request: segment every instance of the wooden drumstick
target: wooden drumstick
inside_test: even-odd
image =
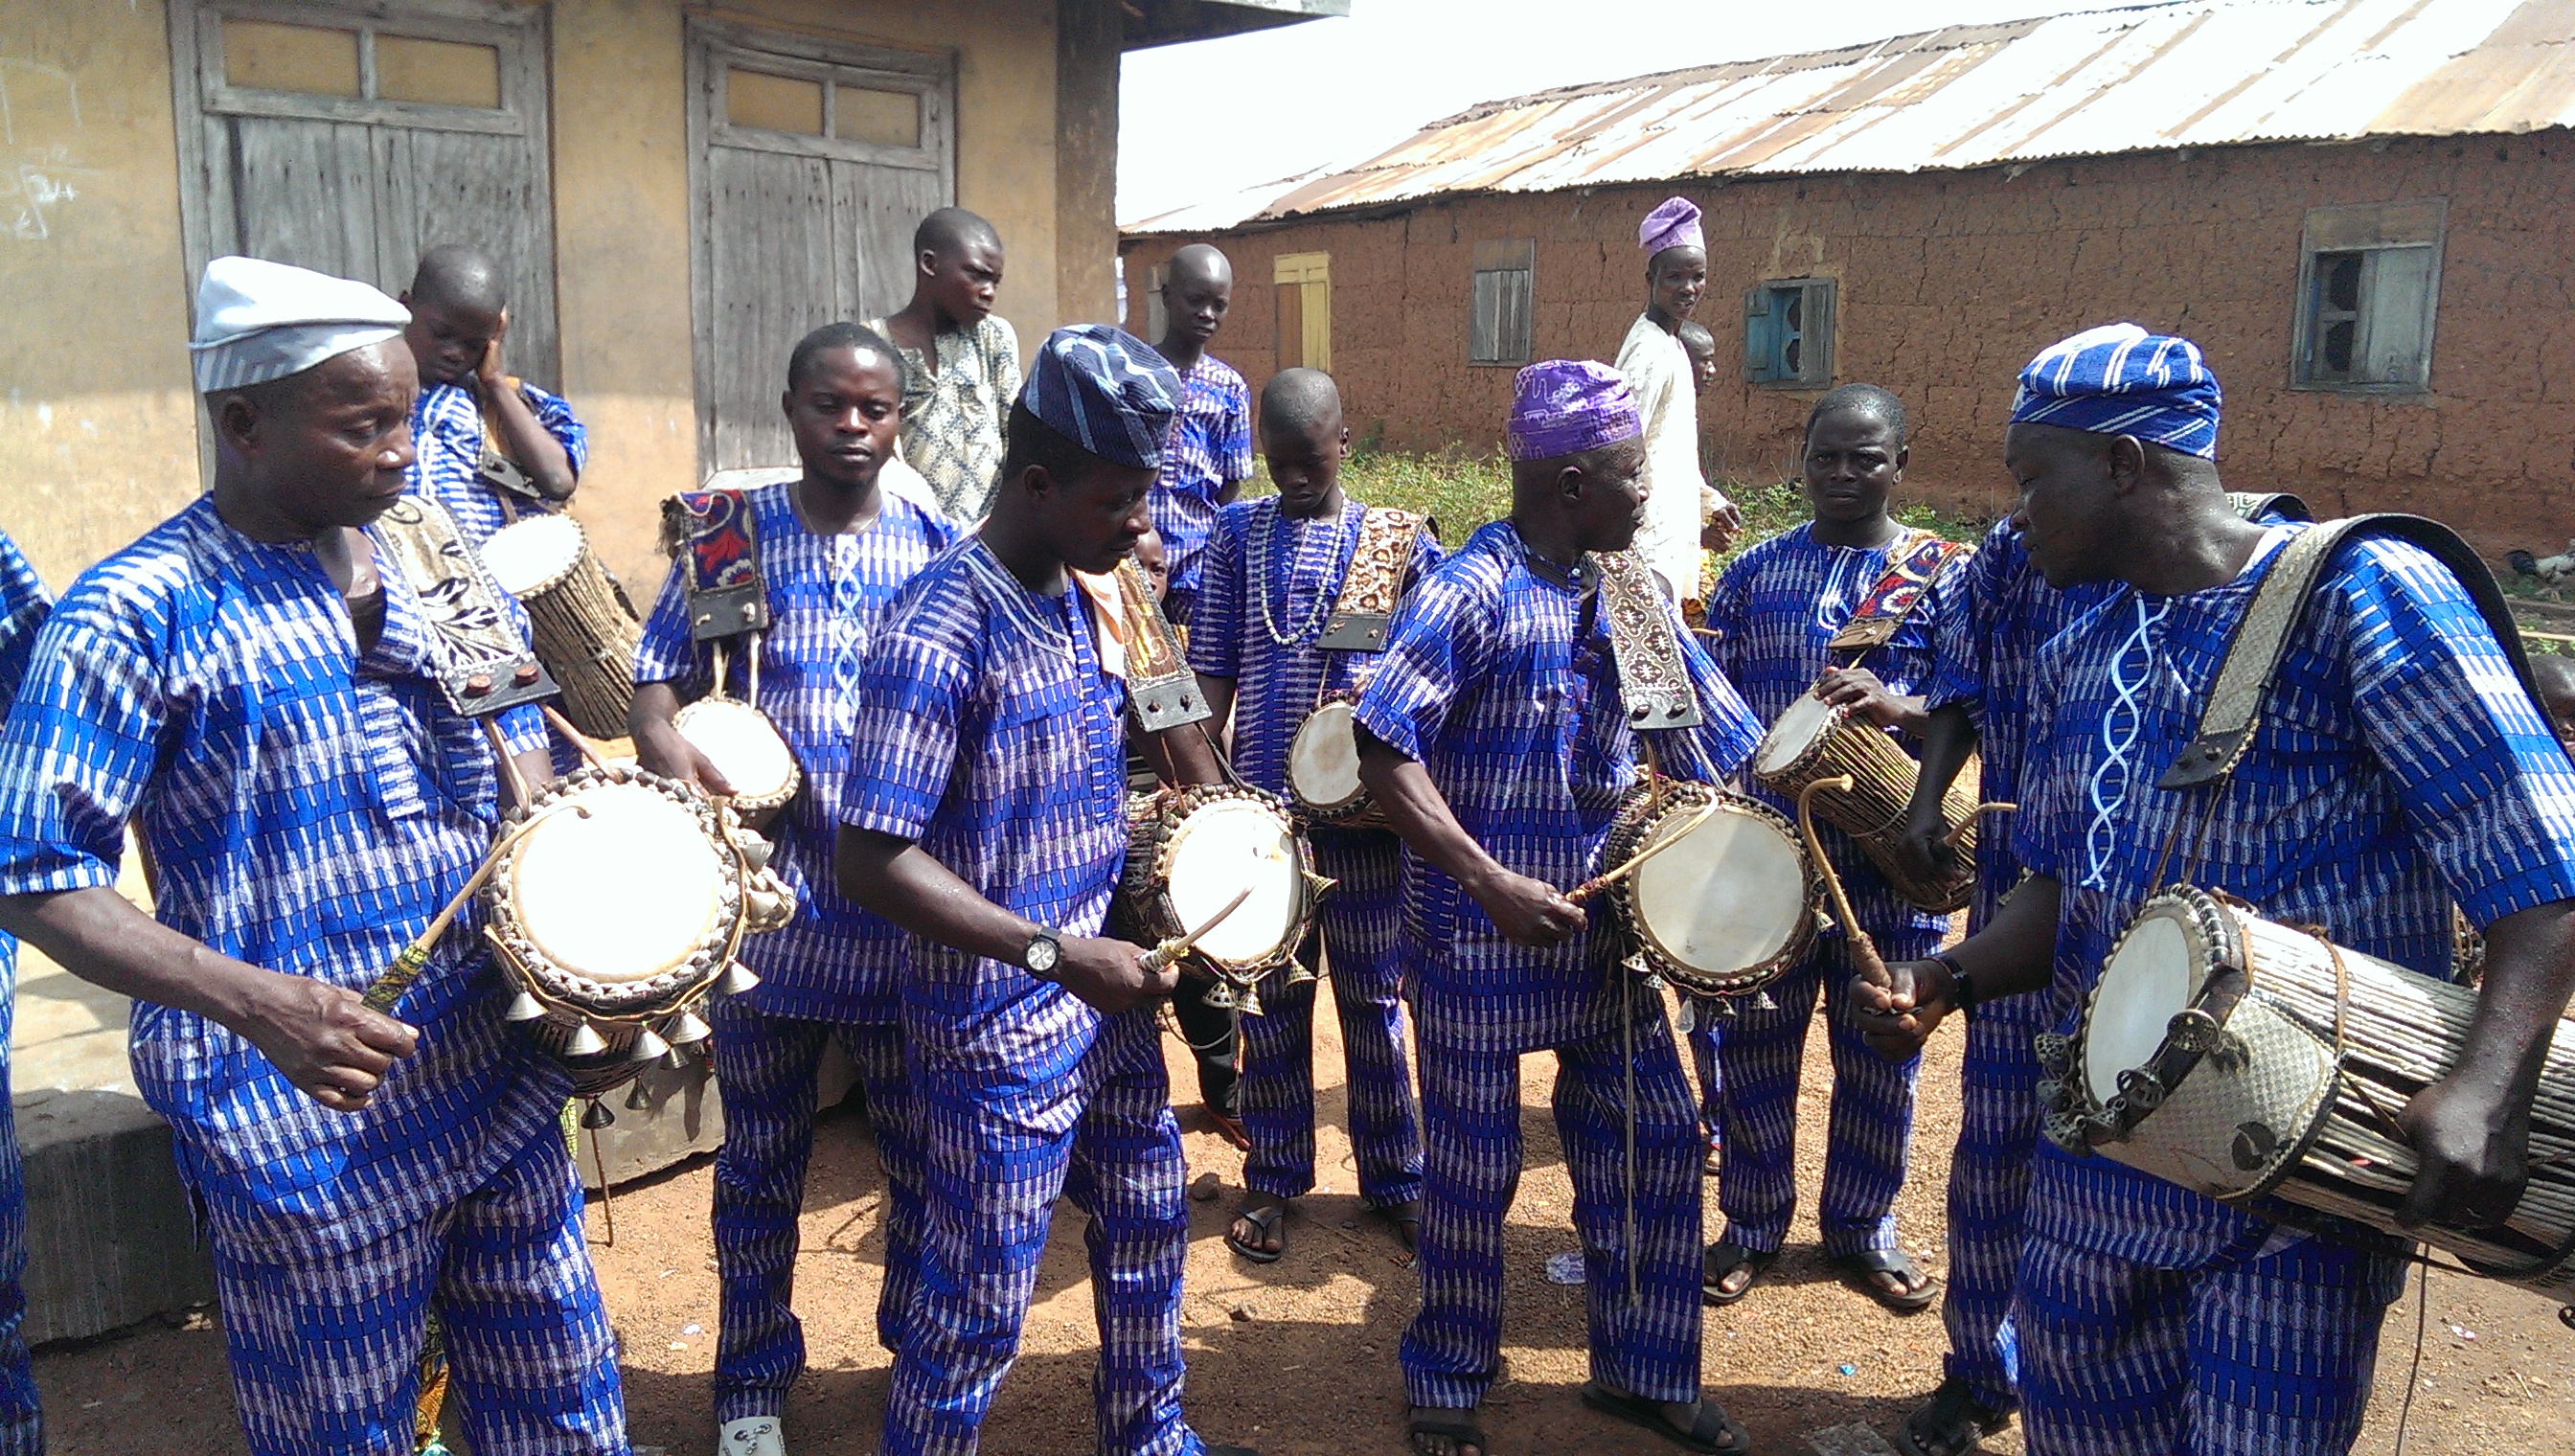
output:
[[[1688,819],[1642,848],[1614,868],[1584,881],[1568,893],[1566,898],[1577,906],[1629,874],[1647,860],[1678,841],[1719,808],[1719,801],[1712,798],[1692,813]]]
[[[1253,886],[1246,885],[1224,906],[1196,928],[1180,936],[1164,940],[1148,951],[1139,963],[1149,974],[1156,973],[1176,960],[1242,905],[1252,892]]]
[[[361,996],[363,1005],[387,1015],[424,968],[431,953],[466,902],[488,881],[506,851],[541,822],[568,809],[583,817],[590,816],[588,807],[567,801],[537,813],[502,835],[461,889],[447,903]]]
[[[613,767],[601,751],[598,742],[582,732],[560,712],[551,704],[539,704],[540,709],[547,721],[561,732],[593,767],[608,770]]]
[[[1848,940],[1852,962],[1857,972],[1873,985],[1890,988],[1893,982],[1871,937],[1856,920],[1836,870],[1821,845],[1812,823],[1811,798],[1821,789],[1848,791],[1855,788],[1855,780],[1848,773],[1817,779],[1800,789],[1797,802],[1797,819],[1802,836],[1822,876]]]

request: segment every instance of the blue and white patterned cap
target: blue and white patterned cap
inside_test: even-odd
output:
[[[199,393],[240,389],[301,373],[342,354],[398,337],[412,316],[400,303],[370,285],[284,264],[237,256],[213,259],[204,271],[197,296],[195,333],[189,346]]]
[[[2222,402],[2221,389],[2196,346],[2184,338],[2154,335],[2131,322],[2088,329],[2042,350],[2021,372],[2009,423],[2038,423],[2103,435],[2126,435],[2202,459],[2214,459]]]
[[[1182,388],[1178,374],[1156,351],[1119,328],[1097,324],[1065,327],[1052,334],[1038,352],[1024,383],[1021,401],[1033,415],[1083,451],[1116,464],[1157,472],[1179,408]]]

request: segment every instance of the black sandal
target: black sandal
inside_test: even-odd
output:
[[[1417,1254],[1420,1219],[1420,1201],[1415,1199],[1385,1207],[1369,1210],[1390,1227],[1408,1254]]]
[[[1927,1402],[1908,1417],[1901,1431],[1906,1445],[1917,1456],[1968,1456],[1984,1439],[2002,1431],[2012,1421],[2012,1410],[1989,1406],[1976,1399],[1963,1379],[1952,1377],[1942,1383]]]
[[[1748,1449],[1748,1433],[1714,1402],[1701,1397],[1693,1423],[1687,1430],[1673,1424],[1663,1410],[1660,1402],[1622,1392],[1593,1381],[1582,1386],[1581,1397],[1586,1406],[1651,1431],[1691,1451],[1706,1453],[1739,1453]]]
[[[1237,1220],[1251,1223],[1264,1238],[1270,1235],[1288,1213],[1288,1203],[1285,1200],[1277,1200],[1259,1208],[1247,1206],[1239,1208],[1236,1215]],[[1283,1234],[1280,1249],[1274,1250],[1238,1239],[1230,1223],[1225,1235],[1225,1241],[1236,1253],[1257,1264],[1275,1264],[1285,1255],[1285,1240]]]
[[[1903,1250],[1870,1250],[1827,1257],[1827,1264],[1841,1272],[1846,1282],[1875,1298],[1883,1306],[1897,1313],[1914,1313],[1928,1306],[1936,1299],[1940,1288]],[[1892,1275],[1913,1287],[1902,1293],[1888,1288],[1874,1276],[1881,1274]]]
[[[1776,1261],[1779,1251],[1754,1252],[1731,1239],[1709,1246],[1702,1258],[1702,1293],[1706,1303],[1721,1307],[1739,1301],[1757,1285],[1760,1274]],[[1722,1287],[1724,1279],[1735,1271],[1748,1268],[1753,1276],[1740,1287],[1729,1292]]]
[[[1426,1436],[1447,1438],[1456,1447],[1472,1446],[1478,1456],[1491,1456],[1491,1447],[1471,1408],[1448,1410],[1433,1408],[1418,1408],[1408,1419],[1406,1432],[1408,1445],[1417,1456],[1427,1456],[1419,1438]]]

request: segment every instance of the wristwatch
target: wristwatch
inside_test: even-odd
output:
[[[1062,955],[1060,937],[1055,930],[1043,926],[1034,931],[1023,950],[1022,964],[1032,975],[1044,980],[1052,980]]]
[[[1961,1013],[1969,1013],[1976,1001],[1974,984],[1970,973],[1955,956],[1945,950],[1935,950],[1928,958],[1939,963],[1948,971],[1952,983],[1950,997],[1953,1009]]]

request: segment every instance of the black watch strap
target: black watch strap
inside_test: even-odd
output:
[[[1955,956],[1945,950],[1935,950],[1929,958],[1941,964],[1949,973],[1952,983],[1950,1000],[1954,1009],[1962,1013],[1970,1011],[1976,1002],[1974,982],[1969,972]]]

